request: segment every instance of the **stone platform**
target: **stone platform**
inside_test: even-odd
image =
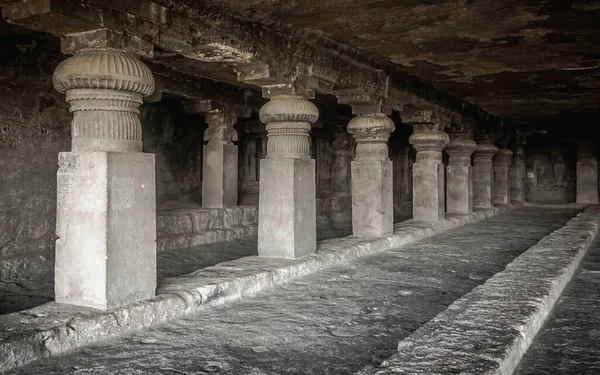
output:
[[[219,305],[253,295],[258,292],[354,259],[400,247],[444,231],[494,216],[507,210],[503,207],[478,211],[471,215],[448,215],[447,219],[438,223],[427,223],[408,221],[396,225],[394,234],[384,238],[353,237],[337,238],[319,241],[317,253],[298,260],[266,259],[252,256],[225,262],[183,276],[163,278],[155,298],[125,307],[106,312],[69,306],[62,306],[51,303],[21,312],[0,316],[0,370],[7,370],[41,358],[70,352],[80,347],[174,320],[209,307]]]
[[[340,264],[300,278],[233,303],[213,306],[167,324],[105,343],[100,342],[69,355],[43,360],[8,373],[13,374],[77,374],[81,373],[110,374],[218,373],[231,375],[254,374],[350,374],[368,363],[378,364],[396,350],[398,340],[409,335],[453,302],[504,269],[506,265],[546,236],[567,223],[579,211],[572,209],[549,210],[537,208],[526,208],[441,233],[423,240]],[[407,226],[409,222],[397,226]]]
[[[453,303],[445,310],[398,344],[398,352],[383,362],[382,366],[365,368],[357,375],[414,374],[438,375],[455,373],[466,374],[512,374],[552,310],[556,302],[578,268],[600,228],[600,206],[593,206],[571,220],[563,227],[548,235],[483,284]],[[550,373],[556,373],[554,367]]]
[[[247,238],[257,234],[258,210],[256,206],[241,206],[220,209],[214,208],[203,208],[193,202],[183,201],[170,201],[162,204],[158,207],[157,218],[157,252],[191,247],[211,243]]]
[[[600,374],[600,336],[598,328],[600,324],[600,315],[597,310],[600,305],[600,244],[600,238],[596,237],[587,255],[583,260],[580,268],[557,302],[553,312],[540,331],[513,375],[593,375]]]

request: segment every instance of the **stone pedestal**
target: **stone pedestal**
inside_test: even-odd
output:
[[[258,236],[258,252],[261,257],[298,258],[316,252],[316,205],[315,162],[309,157],[309,131],[311,126],[318,118],[318,110],[315,105],[301,96],[290,94],[277,94],[260,109],[260,120],[266,124],[268,137],[266,158],[260,161],[259,215]]]
[[[469,214],[473,212],[473,176],[471,162],[471,155],[476,148],[475,142],[468,138],[468,134],[464,133],[456,133],[451,135],[451,141],[446,148],[449,155],[449,163],[446,169],[446,209],[448,213],[459,214]]]
[[[511,150],[507,149],[499,149],[493,159],[494,176],[493,201],[494,205],[508,205],[510,201],[509,168],[511,163],[511,159],[513,154]]]
[[[375,113],[354,117],[348,125],[348,130],[356,139],[356,158],[351,162],[352,184],[352,214],[353,234],[357,236],[384,236],[393,232],[393,168],[388,156],[387,140],[394,127],[393,121],[383,113]]]
[[[598,204],[598,164],[595,149],[589,146],[581,145],[580,144],[579,149],[578,161],[576,167],[577,180],[576,193],[576,202],[586,204]]]
[[[521,157],[517,156],[516,158],[513,158],[512,163],[510,169],[510,198],[511,202],[525,202],[525,191],[524,187],[525,173],[525,162]]]
[[[419,221],[436,222],[444,219],[445,203],[444,168],[442,161],[442,149],[450,142],[447,134],[439,130],[437,119],[428,113],[418,113],[410,116],[407,122],[413,126],[413,133],[408,140],[417,151],[416,161],[413,165],[413,219]]]
[[[233,125],[236,121],[235,114],[227,112],[228,113],[210,113],[206,115],[206,120],[208,127],[204,135],[204,139],[209,142],[203,148],[202,205],[203,207],[212,208],[219,208],[237,206],[238,200],[238,146],[232,143],[232,141],[237,141],[237,132],[233,129]]]
[[[156,263],[155,244],[156,238],[155,167],[153,154],[122,152],[78,151],[60,153],[57,180],[57,233],[55,269],[55,286],[56,302],[106,309],[153,297],[156,286]]]
[[[492,159],[497,151],[497,147],[491,144],[487,138],[479,138],[477,144],[477,148],[473,155],[473,204],[475,208],[489,208],[493,207],[493,170]]]
[[[156,224],[154,155],[142,153],[142,136],[138,108],[142,103],[142,97],[150,95],[154,89],[154,81],[151,71],[135,57],[115,49],[85,49],[60,64],[54,74],[53,81],[57,90],[64,93],[74,115],[72,123],[72,152],[61,153],[57,181],[57,227],[55,288],[56,302],[106,309],[152,297],[156,287]]]

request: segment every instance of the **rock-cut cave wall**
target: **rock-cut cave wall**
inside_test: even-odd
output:
[[[26,35],[18,37],[0,37],[0,89],[2,96],[0,103],[0,279],[6,280],[24,272],[35,272],[35,266],[51,267],[54,253],[56,205],[56,179],[58,152],[70,151],[70,122],[72,117],[64,97],[53,88],[52,74],[57,65],[65,59],[56,40],[40,39]],[[188,114],[183,111],[180,101],[167,98],[159,103],[145,104],[141,109],[141,119],[143,124],[144,152],[156,153],[157,198],[159,202],[185,194],[199,191],[202,159],[202,136],[205,126],[202,116]]]

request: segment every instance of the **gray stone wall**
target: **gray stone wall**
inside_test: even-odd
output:
[[[544,137],[544,140],[536,140],[535,138],[529,141],[526,147],[526,198],[528,202],[545,203],[562,203],[575,201],[576,187],[576,173],[577,147],[575,143],[562,142]]]
[[[51,45],[29,37],[15,38],[5,37],[0,42],[0,90],[2,97],[0,101],[0,260],[46,253],[54,249],[56,204],[56,177],[58,152],[70,149],[70,116],[63,96],[53,89],[52,72],[62,58],[57,44]]]
[[[176,199],[182,196],[191,196],[194,201],[201,203],[202,156],[203,134],[206,127],[203,115],[188,114],[184,111],[180,100],[164,98],[161,102],[143,105],[140,109],[140,117],[143,128],[143,152],[155,153],[157,199],[159,203],[167,200]]]
[[[60,53],[58,40],[32,39],[29,34],[21,37],[5,37],[0,40],[0,111],[0,279],[22,272],[26,268],[52,258],[55,245],[56,191],[56,174],[58,166],[58,152],[70,150],[70,124],[71,118],[65,98],[52,87],[52,74],[57,65],[66,57]],[[143,124],[144,152],[156,153],[156,168],[157,198],[159,202],[189,193],[195,198],[200,193],[202,160],[202,139],[205,126],[203,117],[184,113],[179,100],[166,98],[159,103],[145,104],[141,109],[141,119]]]

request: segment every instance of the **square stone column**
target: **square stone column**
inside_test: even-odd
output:
[[[208,208],[220,208],[237,206],[238,202],[238,146],[232,142],[237,142],[238,136],[233,127],[237,120],[236,114],[224,103],[211,100],[185,101],[183,106],[188,113],[205,113],[205,117],[208,127],[204,133],[204,141],[208,143],[203,146],[202,193],[202,206]]]
[[[511,150],[507,149],[499,149],[493,159],[494,177],[494,187],[493,191],[494,203],[496,205],[506,205],[510,204],[509,168],[511,163],[511,159],[513,154]]]
[[[352,184],[352,216],[353,234],[357,236],[376,236],[380,237],[393,233],[393,171],[392,162],[388,157],[387,139],[394,128],[392,120],[383,113],[373,113],[356,116],[348,123],[348,132],[352,133],[356,140],[356,158],[351,162]]]
[[[276,86],[276,93],[270,96],[271,100],[260,109],[260,120],[265,123],[268,135],[267,152],[266,158],[260,161],[258,244],[258,252],[260,257],[299,258],[314,253],[316,249],[316,206],[315,161],[310,158],[309,141],[309,133],[311,126],[318,118],[318,110],[316,106],[294,90],[286,91]],[[263,87],[263,95],[270,90]]]
[[[442,150],[449,141],[449,136],[441,131],[438,119],[429,111],[419,111],[403,117],[404,122],[411,124],[413,128],[413,133],[408,140],[417,151],[416,161],[413,165],[413,219],[419,221],[436,222],[445,218],[445,201],[444,166],[442,162]]]
[[[448,213],[459,214],[469,214],[473,212],[473,176],[471,162],[471,155],[476,148],[475,142],[469,138],[468,133],[454,133],[450,135],[452,141],[447,145],[446,150],[449,155],[449,163],[446,169],[446,207]]]
[[[477,148],[473,155],[473,203],[475,208],[489,208],[493,207],[493,170],[492,159],[497,151],[497,147],[492,144],[487,136],[476,138]]]
[[[95,47],[105,44],[106,48],[92,49],[88,46],[60,64],[54,73],[53,81],[57,90],[65,94],[74,115],[72,123],[72,151],[60,153],[57,179],[57,229],[55,279],[55,302],[106,309],[153,297],[156,289],[156,223],[154,155],[142,153],[142,132],[138,108],[142,103],[142,98],[151,94],[154,89],[154,80],[151,71],[137,57],[109,47],[120,35],[106,30],[95,33],[106,38],[90,40],[89,33],[72,34],[67,37],[66,46],[85,46],[88,41]]]
[[[576,191],[576,203],[593,204],[598,204],[598,165],[596,151],[593,147],[583,144],[579,144],[578,161],[576,167],[577,182]]]
[[[330,192],[331,196],[340,197],[344,197],[351,196],[351,168],[352,148],[355,146],[351,135],[346,132],[335,132],[333,135],[333,141],[331,146],[333,155],[331,170],[331,185]]]
[[[513,159],[510,168],[510,198],[511,202],[525,202],[525,191],[524,187],[525,173],[525,163],[522,157],[518,156]]]

